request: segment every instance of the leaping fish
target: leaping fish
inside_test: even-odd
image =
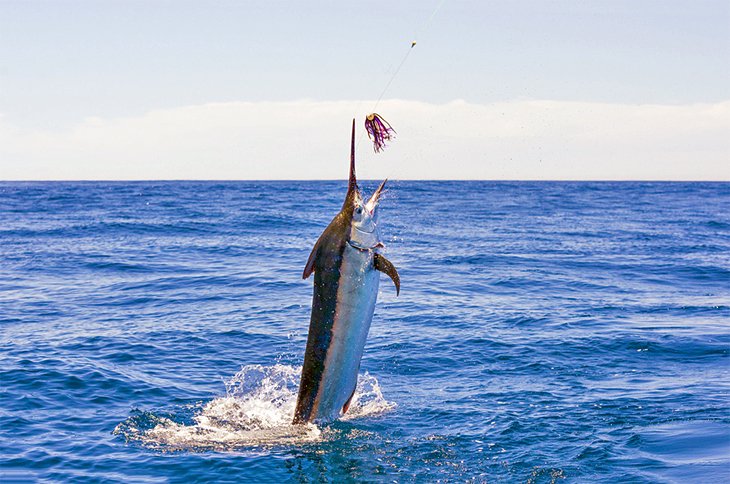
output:
[[[387,180],[383,181],[366,203],[358,187],[355,171],[355,123],[353,119],[351,143],[349,184],[343,206],[316,242],[303,271],[304,280],[314,273],[314,285],[310,324],[298,397],[293,423],[317,422],[322,423],[334,420],[346,413],[355,391],[362,353],[372,319],[378,291],[380,272],[384,272],[392,279],[399,295],[400,280],[397,270],[380,252],[383,247],[377,225],[379,199]]]

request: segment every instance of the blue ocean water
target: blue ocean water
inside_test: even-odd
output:
[[[401,272],[401,297],[385,277],[364,357],[358,395],[349,418],[322,428],[289,426],[308,328],[311,281],[301,281],[301,271],[314,241],[342,204],[345,182],[148,182],[0,183],[0,480],[64,482],[321,482],[366,481],[413,482],[721,482],[730,479],[730,183],[457,182],[393,182],[382,203],[381,226],[389,257]]]

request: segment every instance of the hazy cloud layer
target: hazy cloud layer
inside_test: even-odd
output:
[[[17,128],[0,117],[0,180],[107,179],[344,179],[347,167],[350,119],[357,114],[359,171],[360,178],[427,179],[555,179],[730,180],[730,101],[710,104],[672,105],[640,105],[524,100],[487,104],[472,104],[461,101],[439,104],[397,100],[382,101],[376,109],[398,130],[398,138],[387,151],[375,156],[366,137],[361,139],[363,117],[373,105],[372,101],[246,103],[242,102],[208,104],[152,111],[141,116],[109,119],[90,118],[71,128],[51,131],[28,131]]]

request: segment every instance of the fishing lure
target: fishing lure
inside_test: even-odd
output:
[[[372,113],[366,116],[365,126],[368,136],[373,142],[374,151],[378,153],[383,150],[386,146],[385,142],[393,140],[396,133],[392,126],[377,113]]]

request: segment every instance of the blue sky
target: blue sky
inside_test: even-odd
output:
[[[485,178],[730,179],[730,169],[721,161],[730,158],[730,104],[730,7],[727,1],[507,1],[333,2],[1,1],[0,6],[0,179],[91,178],[340,178],[339,160],[350,117],[367,114],[413,40],[419,41],[387,92],[381,111],[400,133],[392,154],[377,159],[361,148],[374,177],[439,178]],[[457,134],[441,137],[434,127],[447,116]],[[493,134],[522,123],[525,132],[513,131],[497,143]],[[317,157],[329,157],[332,162],[309,170],[301,169]],[[465,137],[471,126],[484,120],[484,130]],[[281,133],[288,134],[289,150],[263,144],[281,145]],[[622,136],[616,125],[637,126]],[[441,164],[460,163],[451,173]],[[672,150],[666,142],[684,137]],[[104,169],[93,157],[110,160]],[[184,145],[194,135],[195,146]],[[195,120],[186,116],[197,108]]]

